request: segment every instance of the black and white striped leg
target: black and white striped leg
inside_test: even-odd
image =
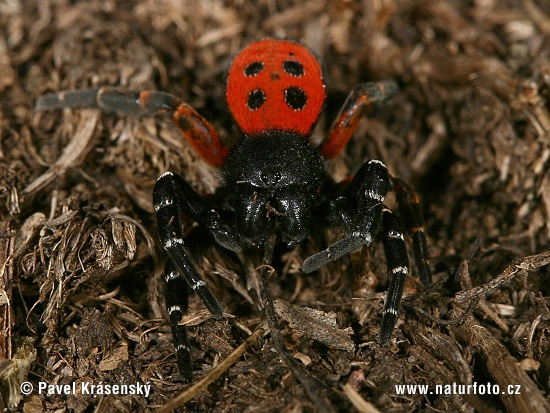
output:
[[[186,327],[178,324],[182,316],[187,313],[188,309],[189,287],[181,272],[171,259],[168,258],[165,269],[165,278],[167,286],[166,293],[166,305],[167,311],[170,321],[173,340],[176,353],[178,368],[180,373],[186,381],[191,381],[193,374],[192,361]]]
[[[302,272],[309,273],[351,252],[357,248],[372,241],[380,229],[383,202],[387,193],[389,184],[388,172],[385,165],[381,161],[372,160],[365,163],[345,189],[344,194],[333,202],[337,210],[333,212],[338,217],[339,223],[349,235],[333,244],[324,250],[305,259],[302,266]]]
[[[396,177],[391,177],[391,181],[395,192],[399,208],[399,212],[403,219],[408,232],[412,239],[413,243],[413,252],[415,263],[415,267],[422,284],[426,287],[432,285],[432,277],[428,255],[424,221],[420,207],[418,196],[412,187],[406,182]]]
[[[158,231],[161,244],[170,258],[177,267],[191,290],[196,291],[206,307],[215,319],[221,319],[223,311],[218,301],[204,281],[191,257],[190,253],[186,247],[183,232],[183,226],[180,216],[186,213],[195,219],[200,219],[205,209],[205,205],[203,201],[178,174],[166,172],[158,179],[153,192],[153,200],[156,213]]]
[[[396,323],[405,281],[409,271],[409,263],[406,244],[404,240],[404,227],[400,218],[386,208],[383,213],[383,243],[390,281],[384,305],[379,340],[381,345],[386,345],[390,341],[394,327]]]

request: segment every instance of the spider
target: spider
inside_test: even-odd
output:
[[[37,100],[37,110],[85,107],[96,107],[105,111],[125,114],[142,113],[149,115],[170,114],[187,141],[208,164],[221,169],[222,184],[212,196],[200,196],[180,175],[170,171],[163,173],[154,186],[153,199],[160,241],[168,256],[165,271],[167,285],[166,304],[171,326],[179,371],[185,380],[191,380],[193,372],[186,328],[178,323],[188,309],[188,296],[194,290],[215,319],[222,319],[222,307],[202,277],[191,256],[188,233],[184,228],[182,217],[189,218],[208,230],[215,242],[225,249],[236,252],[260,248],[271,234],[290,249],[305,240],[312,227],[337,227],[344,231],[345,237],[306,259],[300,270],[310,273],[329,263],[378,238],[383,241],[390,282],[384,305],[379,340],[383,346],[389,342],[396,322],[404,284],[409,268],[404,231],[405,226],[412,239],[416,270],[424,286],[430,285],[432,280],[428,259],[426,239],[418,197],[410,185],[390,173],[380,160],[367,160],[352,178],[337,183],[326,173],[325,161],[335,157],[347,144],[366,109],[373,105],[382,103],[398,93],[399,89],[395,80],[359,84],[349,95],[324,141],[317,148],[308,140],[323,108],[326,95],[322,64],[309,49],[294,40],[268,38],[249,44],[234,57],[227,74],[226,101],[233,118],[241,131],[242,139],[231,149],[224,146],[213,126],[194,109],[171,94],[158,91],[132,91],[110,87],[45,94]],[[391,190],[395,191],[401,218],[384,205],[385,195]]]

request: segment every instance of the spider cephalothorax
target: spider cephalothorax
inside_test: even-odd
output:
[[[412,238],[417,272],[425,286],[431,283],[423,223],[417,195],[407,183],[389,174],[384,164],[376,159],[365,162],[353,178],[337,184],[329,177],[324,167],[325,161],[334,157],[346,146],[366,108],[386,100],[399,92],[394,80],[359,85],[350,94],[324,141],[317,148],[308,139],[323,107],[326,93],[321,63],[306,47],[292,40],[263,39],[248,46],[236,55],[228,71],[226,93],[227,104],[244,138],[231,149],[223,145],[213,127],[192,108],[169,94],[155,91],[129,91],[117,88],[88,89],[44,95],[36,102],[39,110],[69,107],[98,107],[108,112],[160,114],[169,112],[189,143],[206,162],[221,169],[223,182],[213,196],[207,199],[196,193],[182,177],[173,172],[165,172],[157,181],[153,195],[160,241],[168,256],[165,275],[168,284],[166,302],[171,322],[180,373],[188,380],[192,377],[191,359],[186,331],[178,322],[187,310],[189,290],[196,291],[214,318],[222,318],[222,307],[201,276],[192,259],[182,221],[182,215],[208,229],[216,243],[231,251],[244,251],[262,246],[269,235],[273,235],[290,248],[304,240],[313,226],[323,225],[342,229],[347,236],[303,261],[302,271],[309,273],[378,238],[382,239],[391,281],[384,307],[379,341],[384,345],[389,342],[396,321],[405,279],[409,270],[403,222],[384,205],[386,192],[395,191],[401,215]]]
[[[291,247],[304,240],[310,227],[311,215],[316,202],[316,196],[322,185],[324,176],[322,159],[318,153],[307,141],[287,133],[277,133],[246,139],[233,150],[224,167],[224,183],[227,189],[227,206],[235,215],[235,224],[239,229],[237,235],[247,247],[261,246],[268,233],[268,216],[266,212],[268,204],[273,209],[276,230],[284,243]]]

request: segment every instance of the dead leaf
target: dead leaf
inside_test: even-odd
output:
[[[121,362],[124,362],[128,360],[129,356],[128,350],[128,346],[125,344],[119,347],[118,347],[111,352],[99,363],[99,367],[101,371],[108,371],[113,370],[117,368]]]
[[[343,329],[339,327],[336,321],[336,314],[332,312],[325,312],[307,307],[299,307],[288,303],[280,299],[274,301],[276,313],[283,319],[289,323],[292,328],[310,338],[318,341],[333,349],[337,349],[349,351],[354,351],[355,345],[350,337],[353,332],[351,327]]]

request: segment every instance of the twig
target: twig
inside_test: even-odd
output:
[[[260,324],[250,336],[225,359],[218,365],[210,371],[207,375],[166,404],[154,411],[157,413],[162,413],[169,412],[186,403],[195,397],[200,392],[217,379],[226,371],[252,346],[269,330],[267,327],[267,322],[265,321]]]
[[[14,248],[14,235],[11,230],[9,221],[0,222],[0,232],[12,235],[0,238],[0,323],[1,327],[0,332],[0,355],[3,360],[10,360],[12,357],[12,326],[13,318],[12,295],[14,268],[13,256]]]
[[[449,320],[445,320],[441,318],[433,316],[426,311],[419,307],[414,305],[413,303],[431,290],[435,289],[442,285],[448,280],[444,277],[426,289],[406,300],[402,304],[403,307],[414,311],[429,320],[439,325],[448,326],[458,325],[463,323],[467,315],[471,314],[481,298],[471,300],[467,308],[460,317]],[[468,264],[474,257],[481,245],[481,240],[477,239],[472,245],[466,257],[452,274],[452,279],[455,282],[459,282],[465,271],[468,272]]]
[[[473,299],[469,304],[463,315],[459,317],[454,318],[447,320],[434,316],[419,307],[414,305],[407,302],[402,303],[404,308],[410,309],[436,324],[443,326],[450,326],[459,325],[463,323],[466,316],[472,313],[474,308],[478,305],[479,299]]]
[[[536,4],[533,0],[523,0],[524,9],[530,18],[535,24],[539,30],[545,34],[550,34],[550,20],[542,11]]]
[[[95,128],[99,117],[99,112],[96,110],[84,110],[76,132],[69,143],[64,149],[61,155],[53,165],[43,174],[36,179],[20,192],[23,196],[27,197],[42,189],[60,177],[64,175],[67,169],[75,167],[79,165],[94,146],[93,141]]]
[[[298,5],[272,15],[265,20],[262,25],[265,30],[271,30],[275,28],[298,23],[304,20],[308,16],[313,16],[318,14],[327,8],[326,1],[312,0],[304,3],[297,3]]]
[[[460,304],[477,298],[515,278],[518,274],[525,274],[531,270],[535,270],[545,265],[550,264],[550,250],[540,254],[524,257],[515,261],[511,264],[500,274],[486,284],[463,291],[456,294],[455,299],[456,303]]]
[[[488,305],[486,301],[484,296],[479,296],[470,301],[469,308],[472,308],[472,304],[477,304],[476,308],[477,307],[483,312],[484,316],[492,320],[503,332],[507,334],[510,330],[506,324],[499,316],[492,307]],[[469,272],[469,268],[468,261],[465,260],[461,266],[462,270],[462,274],[460,278],[460,282],[461,288],[467,288],[469,289],[473,287]]]
[[[361,413],[380,413],[380,411],[371,403],[363,399],[359,393],[348,383],[342,387],[344,393],[348,398],[355,408]]]
[[[464,342],[472,346],[475,352],[479,354],[492,381],[499,386],[500,390],[498,396],[504,405],[507,411],[516,412],[550,412],[550,405],[535,383],[521,367],[517,361],[509,352],[504,345],[493,336],[490,331],[478,324],[472,316],[468,316],[463,325],[453,328],[454,333]]]
[[[278,328],[278,321],[273,302],[271,298],[267,280],[269,271],[273,269],[270,265],[272,260],[275,241],[275,237],[273,234],[264,245],[264,255],[262,265],[260,269],[260,295],[264,309],[265,314],[269,325],[274,346],[294,376],[300,383],[311,402],[315,405],[317,411],[330,413],[336,411],[324,398],[319,392],[324,386],[304,370],[292,357],[286,349],[280,332]]]

